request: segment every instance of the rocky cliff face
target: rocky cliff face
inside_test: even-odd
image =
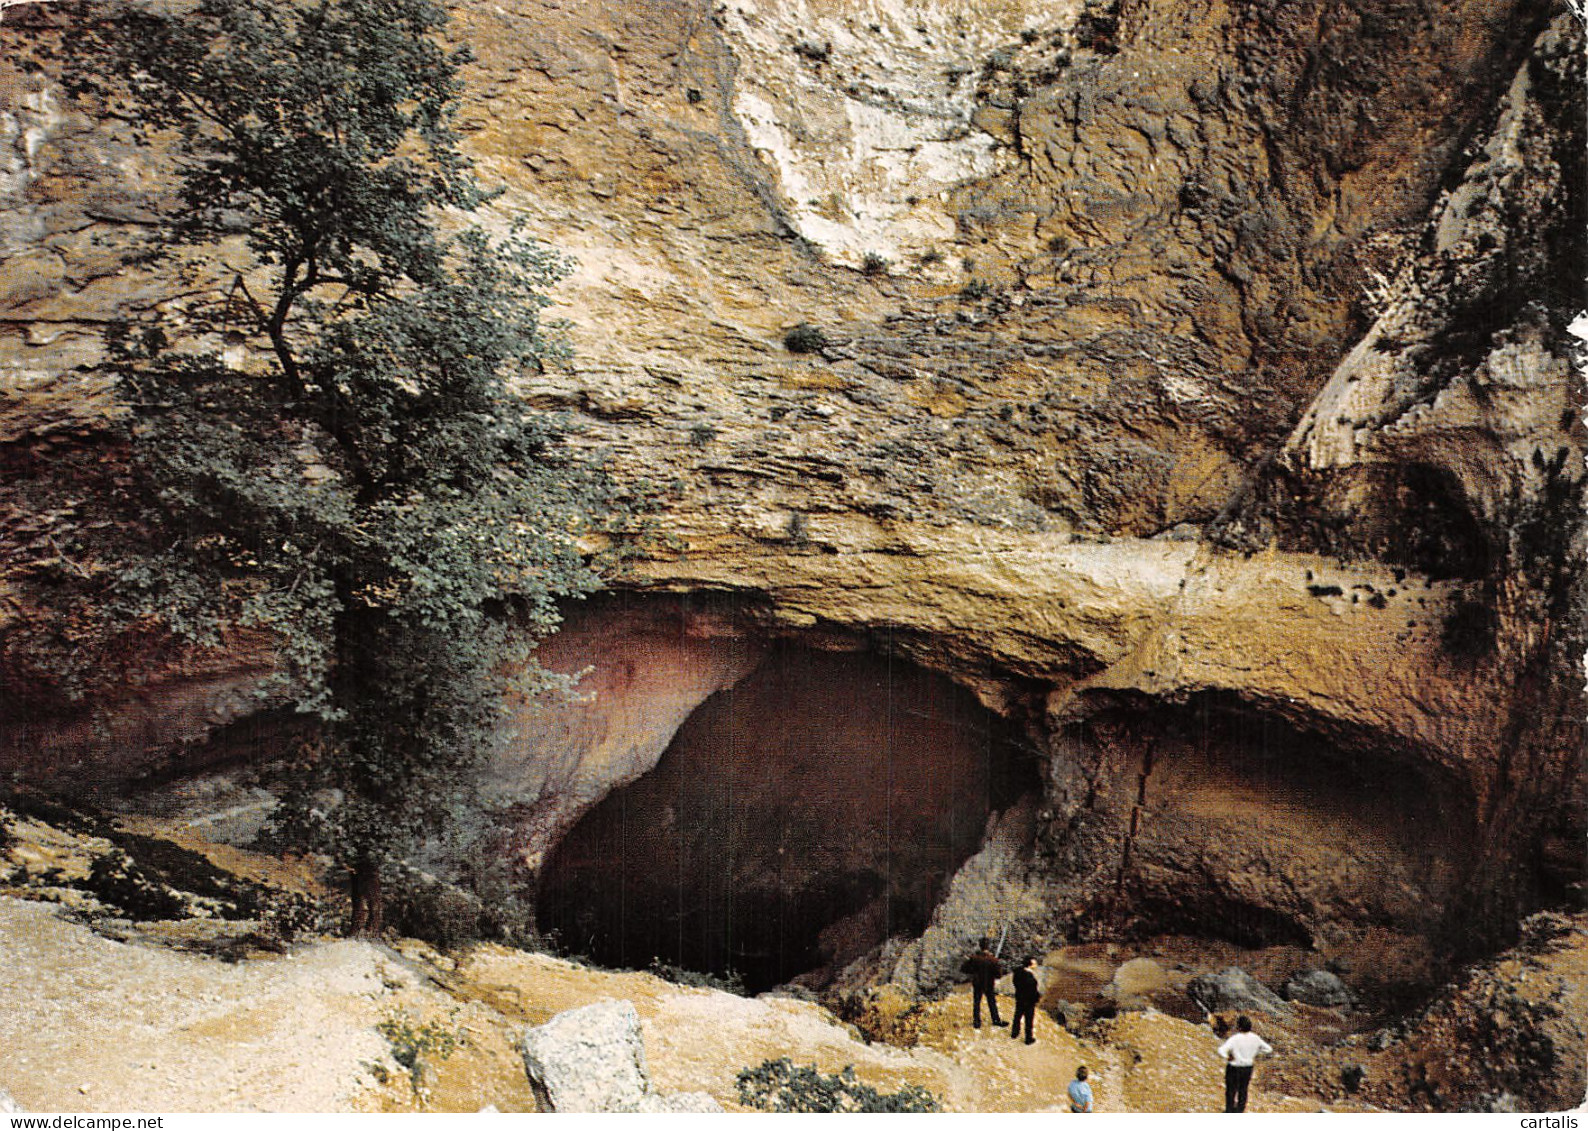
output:
[[[575,612],[543,658],[586,679],[586,700],[528,705],[509,728],[489,782],[532,872],[604,796],[654,770],[692,714],[790,649],[881,657],[958,683],[1019,734],[1026,817],[999,821],[944,894],[922,941],[884,972],[929,987],[969,937],[1006,924],[1020,942],[1169,927],[1313,946],[1400,981],[1427,976],[1439,955],[1501,939],[1524,907],[1581,896],[1584,422],[1564,328],[1582,302],[1583,31],[1569,16],[1534,1],[1057,4],[793,0],[518,2],[460,9],[453,33],[478,51],[464,127],[485,174],[507,186],[492,220],[522,217],[580,263],[556,294],[576,351],[570,365],[524,379],[532,403],[565,411],[623,481],[659,491],[661,537],[642,547],[618,598]],[[121,248],[160,203],[158,152],[133,146],[127,122],[83,117],[52,84],[48,51],[77,12],[23,4],[5,13],[0,115],[0,459],[4,465],[0,631],[73,652],[72,619],[47,592],[72,585],[75,527],[114,515],[113,391],[94,375],[98,324],[134,310],[186,301],[182,285],[123,267]],[[246,715],[260,647],[191,676],[124,643],[116,654],[146,687],[100,693],[120,737],[65,725],[38,648],[8,645],[2,746],[11,765],[84,763],[111,777],[172,759],[172,742]],[[756,743],[696,763],[695,775],[767,772],[836,815],[891,796],[865,774],[823,773],[800,712],[864,734],[888,695],[825,695],[803,680]],[[883,944],[891,919],[845,905],[829,963]],[[953,798],[923,787],[906,808],[947,819]],[[882,859],[859,851],[854,891],[874,890]],[[665,821],[660,803],[630,809],[633,821]],[[937,748],[902,769],[927,777]]]

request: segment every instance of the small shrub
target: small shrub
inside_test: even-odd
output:
[[[787,331],[783,340],[785,347],[789,352],[798,354],[818,352],[826,348],[828,342],[825,334],[820,328],[808,323],[802,322]]]
[[[697,423],[690,428],[689,435],[691,444],[696,447],[703,447],[717,437],[718,431],[715,426],[707,423]]]
[[[377,1030],[388,1042],[394,1059],[412,1074],[423,1059],[446,1060],[456,1049],[458,1041],[455,1033],[435,1022],[417,1024],[405,1014],[399,1014],[383,1020],[376,1025]]]
[[[386,895],[386,921],[401,934],[420,939],[444,950],[454,949],[476,941],[501,938],[501,934],[489,908],[476,896],[454,885],[405,874],[395,878]]]
[[[794,53],[811,62],[819,64],[824,63],[831,57],[831,45],[827,43],[814,43],[807,41],[800,41],[795,43],[793,49]]]
[[[152,879],[120,849],[112,849],[109,853],[95,858],[90,865],[89,876],[78,884],[105,903],[123,912],[127,917],[137,921],[184,919],[191,917],[187,904],[181,895],[166,885]]]
[[[851,1065],[836,1075],[823,1074],[813,1066],[795,1067],[787,1057],[763,1062],[758,1068],[743,1068],[736,1079],[740,1103],[766,1111],[782,1113],[928,1113],[940,1110],[936,1100],[928,1090],[918,1085],[908,1084],[895,1093],[884,1094],[857,1079]]]
[[[919,256],[919,262],[923,265],[933,265],[942,262],[943,258],[942,252],[936,249],[928,249]]]
[[[876,252],[867,252],[862,259],[862,272],[868,276],[876,276],[886,274],[890,263],[887,258]]]
[[[315,898],[297,892],[260,888],[246,891],[238,904],[238,911],[258,921],[259,927],[254,937],[262,948],[279,950],[302,936],[339,934],[343,926],[339,912],[332,901],[325,905]]]
[[[961,289],[960,298],[966,301],[978,301],[986,298],[992,294],[992,287],[984,280],[972,279]]]
[[[693,105],[698,104],[703,101],[703,94],[699,89],[690,87],[686,91],[686,99],[689,104]]]
[[[732,969],[721,975],[686,968],[663,962],[659,959],[653,959],[649,968],[649,972],[671,983],[699,988],[713,989],[741,996],[748,996],[742,975]]]

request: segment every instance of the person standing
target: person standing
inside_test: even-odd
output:
[[[1018,1038],[1023,1018],[1025,1022],[1025,1044],[1034,1044],[1033,1026],[1035,1010],[1041,994],[1035,972],[1036,958],[1029,955],[1019,968],[1013,972],[1013,984],[1015,1007],[1010,1038]]]
[[[1072,1113],[1093,1113],[1093,1092],[1088,1080],[1088,1068],[1083,1064],[1077,1068],[1075,1078],[1068,1086],[1067,1092],[1070,1102]]]
[[[986,998],[991,1022],[995,1027],[1003,1024],[999,1016],[996,992],[996,982],[1003,973],[1003,969],[997,957],[990,950],[990,940],[984,937],[979,940],[979,950],[969,957],[962,966],[962,971],[970,976],[973,994],[973,1027],[979,1029],[981,1025],[981,1001]]]
[[[1226,1060],[1225,1077],[1225,1113],[1243,1113],[1246,1109],[1249,1086],[1253,1075],[1256,1057],[1260,1054],[1271,1054],[1275,1051],[1265,1040],[1252,1031],[1252,1021],[1243,1014],[1237,1020],[1235,1032],[1218,1048],[1218,1054]]]

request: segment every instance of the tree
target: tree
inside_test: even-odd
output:
[[[556,430],[509,392],[511,373],[553,351],[540,323],[545,288],[567,270],[560,256],[514,232],[496,240],[461,220],[485,202],[451,128],[465,55],[438,42],[446,13],[430,0],[206,0],[174,14],[126,5],[76,38],[75,89],[107,100],[131,98],[145,135],[171,145],[179,206],[160,226],[164,260],[182,257],[213,278],[222,255],[242,263],[203,309],[121,330],[111,352],[124,394],[145,551],[120,571],[115,604],[126,618],[158,618],[191,641],[213,644],[229,625],[267,630],[295,702],[320,720],[282,825],[310,835],[349,872],[355,933],[381,929],[381,866],[441,822],[490,739],[509,675],[535,671],[531,643],[558,623],[557,599],[590,591],[599,580],[576,539],[605,500],[600,478],[573,455]],[[257,346],[254,362],[190,340],[202,319]]]

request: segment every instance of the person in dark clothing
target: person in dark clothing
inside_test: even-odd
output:
[[[996,981],[1004,971],[998,959],[990,950],[990,940],[984,937],[979,940],[979,949],[964,962],[961,970],[970,977],[973,994],[973,1028],[981,1028],[981,1000],[986,997],[991,1024],[1001,1027],[996,994]]]
[[[1035,1042],[1032,1030],[1035,1009],[1041,995],[1035,972],[1036,957],[1027,957],[1021,967],[1013,972],[1015,1008],[1011,1030],[1011,1038],[1018,1038],[1022,1019],[1025,1021],[1025,1044],[1031,1044]]]

